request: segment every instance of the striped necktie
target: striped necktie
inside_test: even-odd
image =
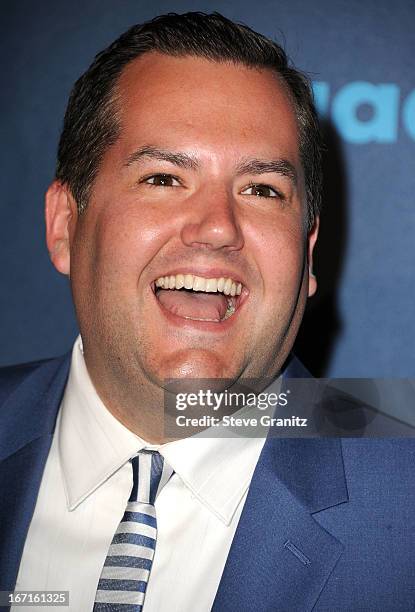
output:
[[[98,585],[93,612],[141,612],[156,546],[157,527],[156,514],[154,503],[158,494],[174,472],[164,461],[162,456],[157,452],[144,450],[131,460],[133,471],[133,486],[126,510],[111,543]]]

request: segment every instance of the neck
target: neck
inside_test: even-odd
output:
[[[85,350],[84,357],[90,379],[100,399],[110,413],[129,430],[150,444],[160,444],[171,440],[165,436],[165,428],[168,432],[168,425],[164,407],[165,397],[164,389],[149,382],[142,382],[139,376],[126,378],[122,372],[117,372],[107,369],[103,372]]]

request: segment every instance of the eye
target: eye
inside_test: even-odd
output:
[[[252,182],[249,186],[244,189],[241,193],[244,195],[251,195],[259,197],[269,198],[284,197],[280,193],[270,186],[265,184],[254,184]]]
[[[154,186],[159,187],[175,187],[180,186],[179,180],[172,175],[168,174],[156,174],[145,178],[140,182]]]

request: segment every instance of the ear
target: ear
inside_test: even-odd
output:
[[[77,211],[76,204],[67,187],[60,182],[55,180],[48,189],[46,194],[45,201],[46,239],[49,253],[52,262],[56,269],[63,274],[70,275],[70,239],[73,232],[77,217]]]
[[[308,298],[314,295],[317,289],[317,281],[316,277],[313,272],[313,253],[315,244],[317,240],[319,229],[320,221],[319,217],[316,217],[312,228],[309,232],[308,237],[308,274],[309,278],[308,285]]]

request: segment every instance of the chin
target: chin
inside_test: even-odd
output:
[[[226,362],[226,357],[218,352],[199,349],[187,349],[166,357],[160,365],[158,372],[158,378],[164,379],[179,378],[211,378],[215,379],[220,378],[229,378],[233,379],[238,377],[236,364],[231,362]]]

